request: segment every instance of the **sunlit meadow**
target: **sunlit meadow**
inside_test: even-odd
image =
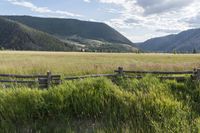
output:
[[[11,51],[0,51],[0,73],[25,74],[42,74],[48,71],[52,71],[52,73],[60,74],[65,75],[81,75],[94,73],[111,73],[120,66],[124,67],[124,69],[131,70],[156,70],[171,71],[192,70],[195,68],[200,67],[200,55],[196,54],[146,54],[124,53],[86,53],[64,52],[33,52]]]

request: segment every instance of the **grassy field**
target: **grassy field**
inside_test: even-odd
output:
[[[122,77],[116,77],[112,79],[102,78],[93,78],[81,80],[69,81],[64,81],[61,85],[53,87],[47,90],[24,86],[9,86],[5,88],[0,85],[0,132],[15,132],[30,133],[34,132],[38,133],[55,132],[63,133],[68,132],[77,133],[81,132],[90,133],[108,133],[112,132],[125,133],[133,132],[144,133],[148,132],[156,133],[165,132],[176,133],[180,132],[187,133],[198,133],[200,129],[200,81],[191,81],[190,77],[185,83],[179,83],[175,81],[162,81],[151,75],[147,75],[146,77],[140,80],[134,79],[125,79]],[[36,52],[5,51],[0,51],[0,73],[34,74],[45,73],[50,70],[54,73],[68,75],[80,75],[92,73],[112,73],[114,69],[120,66],[130,70],[155,70],[172,71],[191,70],[200,66],[200,55],[196,54],[195,55],[153,54],[146,54],[92,53]]]
[[[94,73],[112,73],[114,69],[118,68],[120,65],[126,69],[133,70],[157,70],[174,71],[187,70],[191,70],[196,67],[200,67],[200,55],[196,54],[195,55],[189,54],[176,54],[178,55],[170,54],[145,54],[123,53],[89,53],[57,52],[33,52],[11,51],[0,51],[0,73],[5,73],[28,74],[33,74],[46,73],[49,69],[54,73],[60,74],[71,75],[80,75]]]

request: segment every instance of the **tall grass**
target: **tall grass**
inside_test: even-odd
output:
[[[79,81],[68,81],[61,85],[47,90],[42,90],[25,88],[9,89],[0,89],[0,118],[1,122],[0,127],[1,131],[8,132],[13,131],[28,132],[187,132],[198,132],[200,127],[200,112],[198,108],[200,89],[198,83],[179,83],[170,81],[162,82],[155,78],[151,77],[146,77],[145,79],[139,80],[115,79],[114,84],[111,80],[103,78],[91,79],[87,79]]]
[[[54,52],[37,52],[7,51],[0,51],[0,73],[23,74],[37,74],[41,73],[43,74],[50,70],[54,73],[60,74],[71,75],[79,75],[95,73],[111,73],[120,66],[122,66],[126,69],[131,70],[155,70],[172,71],[193,70],[194,67],[200,67],[199,59],[200,61],[200,55],[196,54],[197,55],[187,54],[180,54],[175,55],[171,54],[145,54],[123,53],[88,53]]]

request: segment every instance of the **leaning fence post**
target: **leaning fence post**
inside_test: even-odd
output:
[[[195,67],[193,70],[193,74],[191,75],[191,79],[194,80],[198,79],[197,78],[197,69]]]
[[[47,90],[51,85],[51,72],[49,70],[47,73]]]
[[[197,69],[196,79],[199,80],[200,80],[200,68]]]
[[[118,74],[121,76],[125,75],[124,74],[123,67],[118,67]]]

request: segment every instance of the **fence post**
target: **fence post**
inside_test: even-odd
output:
[[[193,74],[191,75],[191,79],[194,80],[196,80],[196,68],[193,69]]]
[[[125,75],[124,74],[123,67],[118,67],[118,74],[121,76]]]
[[[200,80],[200,68],[197,69],[196,79],[199,80]]]
[[[51,85],[51,78],[52,80],[51,76],[51,72],[49,70],[47,73],[47,90]]]

